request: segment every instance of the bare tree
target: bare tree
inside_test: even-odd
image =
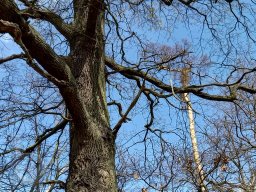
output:
[[[11,44],[13,51],[8,52],[8,43],[2,40],[3,56],[0,60],[1,74],[0,125],[2,133],[1,144],[1,162],[0,166],[2,190],[17,191],[22,189],[28,191],[51,191],[61,189],[68,191],[118,191],[116,168],[121,168],[117,175],[127,181],[127,177],[137,178],[139,190],[147,190],[151,188],[160,191],[189,189],[197,185],[193,162],[189,161],[191,155],[188,151],[187,133],[178,122],[187,123],[178,117],[184,110],[177,99],[179,95],[192,95],[198,99],[222,102],[234,102],[239,99],[240,94],[256,94],[255,84],[247,80],[248,76],[255,74],[255,66],[253,54],[254,46],[254,1],[189,1],[181,0],[173,1],[161,0],[157,1],[135,0],[59,0],[55,1],[35,0],[2,0],[0,6],[0,33],[10,35],[15,44]],[[185,22],[184,28],[196,35],[189,42],[198,39],[199,47],[194,43],[190,44],[186,41],[170,45],[164,45],[153,40],[156,33],[161,33],[162,41],[171,37],[172,32]],[[122,168],[115,166],[116,143],[122,142],[122,136],[129,133],[126,146],[121,149],[137,145],[141,152],[126,160],[129,166]],[[174,80],[173,85],[169,84],[170,74],[165,68],[178,69],[192,61],[190,84],[182,84]],[[145,125],[131,132],[123,124],[136,117],[136,111]],[[178,113],[175,128],[170,130],[161,119],[165,115],[169,117]],[[131,173],[121,174],[123,170],[132,169]],[[190,28],[196,22],[201,25],[197,28]],[[210,168],[205,173],[207,178],[212,172]],[[212,47],[204,48],[211,42]],[[242,60],[249,64],[241,65]],[[139,186],[146,183],[147,187]],[[130,142],[133,137],[136,141]],[[244,43],[244,37],[248,42]],[[165,112],[161,113],[163,107]]]

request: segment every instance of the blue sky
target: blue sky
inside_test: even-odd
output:
[[[212,74],[222,80],[223,80],[228,73],[226,68],[220,69],[221,64],[234,64],[238,58],[234,55],[238,52],[241,56],[244,52],[249,54],[244,57],[249,58],[256,56],[253,52],[255,49],[253,42],[250,47],[243,47],[252,41],[246,37],[244,31],[238,23],[236,30],[231,34],[233,38],[237,35],[240,35],[239,38],[235,38],[232,42],[228,41],[228,37],[225,28],[221,28],[222,22],[228,26],[229,30],[234,25],[230,22],[235,18],[222,21],[221,17],[212,18],[215,25],[219,24],[220,39],[211,39],[211,35],[205,24],[202,28],[202,19],[193,18],[193,13],[189,12],[190,22],[188,22],[186,15],[180,15],[185,13],[184,9],[179,7],[180,10],[169,7],[164,9],[165,16],[169,19],[169,27],[166,26],[167,23],[162,14],[153,9],[151,10],[152,16],[151,20],[147,23],[140,15],[133,15],[128,8],[125,13],[130,17],[131,22],[128,27],[123,21],[120,25],[121,28],[129,28],[141,37],[143,37],[146,43],[163,44],[172,47],[177,43],[181,43],[184,39],[191,43],[192,54],[199,57],[203,54],[208,54],[211,58],[212,62],[210,66],[203,66],[198,68],[207,73]],[[131,147],[136,142],[143,140],[145,134],[145,130],[144,126],[149,117],[147,103],[143,95],[134,109],[128,117],[132,118],[132,121],[124,124],[120,131],[117,142],[119,146],[128,147],[131,156],[143,157],[144,143],[138,143],[135,147]],[[188,135],[187,116],[185,111],[181,111],[169,106],[161,99],[155,114],[155,122],[152,127],[155,129],[159,128],[171,132],[162,136],[173,145],[183,145],[179,137],[183,137],[182,130],[187,137]],[[195,115],[198,130],[203,129],[208,125],[204,121],[204,115],[215,116],[217,112],[213,105],[224,105],[222,102],[209,104],[209,101],[203,101],[195,96],[191,96],[194,109],[199,113]],[[123,100],[115,89],[111,91],[112,98],[121,101],[124,105],[123,112],[127,108],[131,100],[138,91],[133,86],[129,86],[129,81],[121,81],[120,87],[125,87],[127,91],[122,94],[128,100]],[[141,55],[138,40],[129,40],[125,45],[126,57],[130,62],[135,63],[139,61]],[[0,48],[1,57],[7,56],[13,53],[20,53],[21,51],[19,47],[9,39],[8,34],[1,37]],[[110,107],[111,125],[114,125],[119,120],[119,116],[114,107]],[[113,40],[115,47],[115,54],[117,61],[121,61],[120,47],[120,43]],[[19,74],[17,77],[23,74],[22,70],[25,65],[22,61],[17,65],[15,60],[8,65],[14,65],[18,68]],[[138,181],[135,186],[129,185],[127,188],[136,190],[144,186],[144,182]],[[44,120],[45,125],[52,125],[54,120],[50,117]],[[181,103],[174,98],[170,99],[173,105],[180,107]],[[0,68],[0,77],[3,78],[6,74],[2,68]],[[166,76],[165,80],[168,84],[170,78],[174,78],[172,74]],[[130,36],[129,32],[123,31],[123,38]],[[221,42],[223,47],[227,47],[227,50],[221,50],[218,46]],[[66,54],[68,50],[63,50],[61,45],[58,50],[64,51],[60,54]],[[179,80],[173,79],[175,85],[180,85]],[[152,151],[149,150],[148,155],[149,159],[152,158]],[[228,57],[224,58],[223,53],[229,53]],[[218,93],[215,89],[211,89],[211,93]],[[109,47],[107,45],[107,52],[111,52]],[[150,22],[156,22],[153,27]],[[206,79],[205,82],[211,81],[211,79]],[[216,7],[215,14],[219,11]],[[148,137],[153,139],[153,134]],[[53,137],[50,143],[57,137]],[[24,80],[25,73],[23,77],[19,77]],[[213,109],[209,110],[211,104]],[[234,47],[231,46],[234,42]],[[156,141],[155,146],[158,146]],[[227,9],[229,7],[223,6]],[[215,23],[217,21],[220,23]]]

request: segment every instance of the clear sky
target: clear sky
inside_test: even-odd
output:
[[[194,78],[198,76],[198,72],[208,78],[202,78],[202,83],[207,83],[212,82],[214,78],[221,80],[225,79],[231,69],[224,65],[233,65],[238,59],[245,60],[255,57],[255,46],[252,40],[254,37],[255,22],[248,22],[250,32],[252,39],[248,38],[245,30],[241,24],[235,22],[235,17],[230,14],[217,14],[221,10],[228,10],[228,4],[220,3],[220,5],[216,4],[211,14],[202,4],[202,10],[208,13],[211,25],[207,27],[207,24],[203,17],[198,17],[195,12],[189,11],[180,6],[162,7],[158,7],[159,3],[155,1],[150,5],[151,1],[148,1],[148,9],[133,14],[132,10],[126,7],[121,11],[118,12],[118,8],[112,7],[113,14],[118,17],[123,14],[127,16],[120,19],[119,27],[121,35],[123,39],[129,38],[124,44],[125,55],[122,55],[121,44],[117,37],[115,30],[108,31],[108,26],[106,26],[106,32],[109,36],[106,47],[106,51],[109,56],[114,56],[117,62],[120,62],[123,66],[128,66],[128,62],[121,62],[125,59],[133,64],[137,64],[142,59],[142,48],[150,48],[150,45],[162,45],[173,48],[177,44],[183,45],[185,39],[191,46],[191,57],[199,58],[205,55],[210,58],[207,66],[197,62],[193,70],[194,75],[191,80],[192,84],[200,82]],[[123,124],[116,144],[124,149],[124,158],[130,166],[129,174],[131,178],[136,171],[136,167],[139,169],[145,166],[151,169],[157,168],[155,160],[166,155],[167,159],[171,157],[171,152],[178,156],[179,150],[186,149],[191,156],[191,148],[187,150],[186,144],[190,145],[188,138],[188,130],[187,115],[185,110],[180,110],[184,105],[174,97],[170,99],[170,104],[163,99],[153,101],[155,105],[154,122],[151,128],[155,130],[159,129],[166,132],[160,136],[169,143],[163,146],[160,139],[153,134],[160,134],[159,131],[147,134],[147,142],[142,142],[145,137],[146,130],[144,125],[150,121],[149,108],[149,104],[144,94],[135,107],[128,116],[133,120]],[[202,132],[209,127],[206,118],[222,116],[221,112],[217,111],[220,106],[225,104],[222,102],[217,103],[204,100],[192,95],[191,97],[195,114],[196,127],[199,133],[199,138],[204,138]],[[124,79],[118,74],[112,81],[117,84],[116,89],[110,86],[107,87],[107,95],[112,99],[120,102],[123,106],[123,113],[127,109],[130,103],[138,91],[135,84],[130,84],[130,80]],[[22,89],[29,90],[29,86],[25,84],[22,88],[22,83],[26,82],[29,69],[25,66],[24,62],[11,61],[9,65],[17,68],[16,75],[13,76],[12,82],[19,80],[20,86],[13,90],[18,92]],[[21,51],[19,47],[9,39],[8,35],[5,35],[0,38],[0,58],[7,56],[13,53],[20,53]],[[155,74],[157,77],[166,75],[163,80],[166,84],[170,84],[171,78],[175,86],[179,86],[180,82],[179,75],[172,73],[160,72]],[[54,117],[49,115],[44,118],[40,118],[41,122],[41,132],[50,127],[56,123]],[[147,185],[139,179],[138,181],[131,179],[132,182],[127,185],[127,191],[135,192]],[[53,90],[44,92],[41,96],[46,100],[45,108],[52,101],[59,101],[56,95]],[[109,108],[112,128],[119,119],[117,109],[113,106]],[[154,177],[155,181],[152,181],[147,175],[148,173],[146,169],[141,175],[148,183],[153,184],[163,178]],[[65,153],[60,159],[62,165],[68,164],[66,160],[67,156],[67,143],[62,146]],[[56,49],[61,56],[67,54],[68,49],[64,48],[65,42]],[[2,79],[8,75],[8,68],[0,67],[0,78]],[[28,122],[22,126],[21,137],[23,133],[30,134],[25,130],[33,128]],[[56,138],[62,134],[57,134],[57,136],[50,138],[45,148],[56,143]],[[215,94],[224,92],[215,88],[206,90],[210,93]],[[57,39],[55,35],[54,39],[48,38],[49,44],[52,40],[57,45],[63,38]],[[66,143],[68,131],[61,136],[61,142]],[[52,156],[45,155],[46,164],[42,165],[46,167]],[[201,152],[209,146],[200,145]],[[218,38],[212,38],[215,32],[219,34]],[[35,138],[30,139],[26,143],[33,143]],[[40,31],[47,34],[41,25]],[[162,170],[170,176],[169,170]],[[209,27],[215,27],[216,31],[210,30]],[[140,37],[143,41],[139,41],[136,35]],[[179,64],[173,64],[174,67],[179,67]],[[130,38],[132,31],[135,35]],[[247,18],[253,20],[252,15]],[[145,154],[147,162],[144,162]],[[166,164],[162,167],[169,167]],[[156,192],[153,189],[149,192]],[[21,172],[16,175],[21,176]],[[173,182],[173,187],[177,184]],[[47,98],[50,93],[51,97]],[[233,31],[231,27],[235,27]],[[211,77],[207,76],[211,73]],[[121,89],[121,93],[117,91]],[[51,174],[48,178],[52,178]],[[160,13],[158,8],[161,8]]]

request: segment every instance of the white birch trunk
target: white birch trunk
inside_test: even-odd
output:
[[[184,93],[184,101],[186,102],[188,115],[189,121],[190,135],[192,146],[194,159],[196,166],[196,172],[199,178],[198,181],[199,184],[202,192],[205,192],[206,190],[204,183],[204,176],[203,167],[201,161],[201,159],[199,153],[197,141],[196,134],[194,118],[191,101],[188,93]]]

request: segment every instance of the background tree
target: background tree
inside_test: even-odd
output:
[[[2,0],[0,6],[0,30],[2,34],[1,83],[0,109],[1,147],[0,179],[2,190],[9,191],[51,191],[61,189],[68,191],[115,191],[135,188],[148,190],[171,191],[199,190],[192,154],[186,120],[184,120],[184,103],[180,103],[180,95],[189,94],[193,97],[195,114],[199,121],[199,144],[203,162],[207,189],[214,191],[229,188],[242,188],[246,190],[253,186],[254,177],[247,167],[252,166],[252,152],[239,154],[226,153],[226,148],[241,149],[241,145],[231,145],[233,141],[238,143],[242,141],[254,147],[253,129],[246,127],[252,125],[250,121],[244,123],[239,127],[241,135],[235,137],[223,128],[230,136],[224,138],[215,131],[209,133],[204,126],[218,115],[221,120],[226,114],[214,106],[221,104],[227,107],[241,106],[238,101],[248,95],[256,93],[253,76],[255,75],[254,48],[255,30],[254,1],[189,1],[181,0],[173,1],[91,0],[55,1],[33,0]],[[191,64],[191,80],[189,85],[180,84],[180,78],[166,69],[179,69],[187,63]],[[215,175],[219,167],[226,173],[231,158],[238,178],[220,179],[219,175]],[[250,106],[253,101],[249,99],[242,109]],[[224,139],[223,143],[216,143],[214,139]],[[214,146],[219,153],[211,151]],[[116,162],[115,167],[115,149],[117,149]],[[188,40],[174,40],[186,37]],[[125,125],[131,119],[133,124]],[[251,175],[251,181],[244,178]],[[214,130],[220,128],[214,124]],[[16,45],[9,40],[10,36]],[[206,110],[211,106],[212,111]]]

